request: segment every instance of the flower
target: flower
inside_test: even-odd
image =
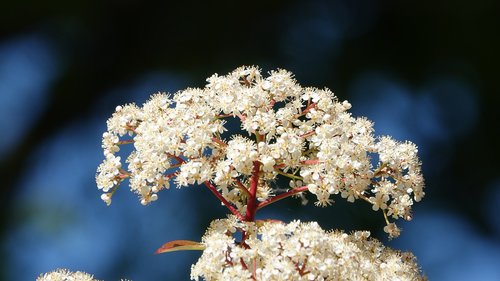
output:
[[[95,279],[94,279],[92,275],[82,272],[78,271],[74,272],[71,272],[65,269],[59,269],[52,272],[43,274],[39,276],[36,280],[37,281],[70,281],[68,280],[75,281],[99,281]]]
[[[255,223],[243,223],[233,218],[213,221],[202,240],[206,248],[196,264],[192,265],[191,276],[192,280],[243,280],[316,280],[426,280],[422,277],[414,256],[410,253],[404,253],[385,247],[377,239],[369,238],[370,233],[366,231],[360,231],[349,234],[338,231],[325,231],[315,222],[306,223],[298,221],[294,221],[288,224],[276,222],[264,222],[259,225]],[[237,229],[244,229],[247,234],[245,241],[237,241],[232,234]]]
[[[57,270],[47,273],[41,275],[35,280],[38,281],[99,281],[89,274],[81,271],[72,272],[66,269],[57,269]],[[121,279],[121,281],[131,281],[129,280],[125,279]]]
[[[388,233],[390,238],[395,238],[399,236],[401,231],[397,226],[395,223],[388,223],[384,228],[384,232]]]
[[[121,160],[120,156],[116,156],[112,153],[108,153],[105,160],[99,165],[98,170],[98,174],[96,180],[98,188],[103,190],[103,192],[107,192],[115,186],[120,182],[120,177],[119,179],[121,164]]]
[[[371,204],[373,210],[383,212],[384,217],[410,219],[412,205],[424,198],[424,181],[421,171],[416,145],[408,141],[399,142],[388,136],[375,137],[373,123],[364,117],[353,117],[349,111],[351,104],[346,101],[341,101],[329,90],[301,86],[287,70],[272,70],[266,78],[259,68],[251,66],[238,68],[224,76],[215,74],[208,78],[205,88],[188,88],[173,95],[157,93],[141,106],[133,104],[118,106],[107,123],[108,130],[103,134],[102,145],[106,159],[98,166],[96,178],[97,186],[106,194],[101,197],[107,204],[111,203],[112,195],[124,179],[129,179],[131,190],[137,194],[141,203],[146,204],[156,200],[159,192],[170,187],[171,180],[180,188],[194,184],[206,184],[213,187],[228,203],[243,213],[247,206],[253,169],[257,163],[260,170],[255,179],[258,187],[253,195],[258,194],[259,200],[266,204],[288,192],[296,195],[293,191],[278,187],[279,179],[298,180],[316,197],[315,205],[323,207],[330,205],[337,194],[351,203],[360,199]],[[239,122],[242,133],[226,136],[227,121]],[[134,146],[128,156],[119,148],[124,145]]]

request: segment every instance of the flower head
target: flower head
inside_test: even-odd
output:
[[[338,194],[350,202],[360,199],[372,204],[372,210],[383,212],[385,218],[399,219],[411,219],[411,206],[422,199],[424,183],[418,158],[416,145],[410,142],[399,142],[387,136],[379,137],[374,136],[373,123],[365,118],[352,116],[348,111],[352,106],[348,101],[339,101],[330,90],[300,86],[289,71],[281,70],[271,71],[266,78],[258,67],[241,67],[224,76],[214,75],[207,79],[207,85],[203,88],[189,88],[170,95],[159,93],[154,95],[142,106],[131,104],[118,107],[107,123],[109,129],[103,135],[103,145],[105,159],[98,169],[96,177],[97,185],[106,195],[101,197],[109,205],[113,193],[123,180],[129,179],[131,190],[139,196],[141,203],[146,204],[156,200],[160,191],[169,188],[172,180],[179,188],[195,184],[213,186],[213,192],[218,192],[227,203],[243,213],[255,194],[259,195],[261,207],[280,199],[287,194],[295,194],[307,190],[316,196],[316,205],[324,207],[332,204],[334,195]],[[232,119],[240,123],[242,134],[234,134],[226,138],[227,122]],[[276,184],[280,178],[301,182],[302,186],[290,189],[282,188]],[[128,156],[120,154],[120,145],[133,145],[133,150]],[[249,186],[253,181],[259,186],[253,194]],[[258,175],[254,175],[257,163],[259,168]]]
[[[379,241],[369,238],[370,233],[366,231],[359,231],[348,235],[339,231],[326,232],[316,222],[306,223],[295,221],[288,224],[276,222],[265,222],[260,224],[239,222],[233,218],[229,219],[213,221],[203,239],[206,248],[197,263],[192,266],[191,279],[218,280],[272,280],[424,280],[412,254],[399,252],[383,246]],[[237,229],[246,229],[247,237],[243,244],[235,239],[232,234]]]
[[[77,281],[99,281],[95,279],[94,280],[93,276],[84,272],[77,271],[75,272],[71,272],[65,269],[59,269],[52,272],[43,274],[39,276],[36,280],[37,281],[70,281],[68,280]]]

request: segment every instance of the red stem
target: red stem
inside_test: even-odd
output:
[[[175,172],[168,174],[164,176],[165,178],[165,179],[169,180],[173,178],[179,174],[181,172],[179,171],[175,171]]]
[[[212,140],[216,143],[222,146],[226,147],[228,145],[225,143],[221,140],[217,138],[213,137],[212,136]]]
[[[117,144],[120,145],[130,144],[135,142],[133,139],[131,140],[123,140],[118,142]]]
[[[282,163],[283,164],[278,164],[273,167],[274,169],[278,169],[282,168],[286,166],[286,164]]]
[[[308,165],[313,165],[318,164],[320,163],[319,159],[310,159],[306,160],[300,161],[301,164]],[[285,167],[287,165],[283,163],[272,166],[275,169],[280,169]]]
[[[306,186],[302,186],[293,189],[289,191],[278,195],[268,199],[258,204],[257,209],[260,209],[268,205],[280,200],[291,196],[298,193],[303,192],[308,190],[308,187]]]
[[[209,181],[205,181],[204,183],[209,189],[234,215],[240,220],[244,220],[245,218],[240,214],[238,210],[233,207],[217,190],[215,186],[210,183]]]
[[[245,270],[248,270],[248,267],[244,261],[243,258],[240,258],[240,263]]]
[[[184,163],[185,161],[185,160],[178,156],[170,153],[167,153],[168,156],[172,158],[173,158],[179,162],[177,163]]]
[[[257,202],[256,198],[257,194],[257,189],[259,180],[259,176],[261,163],[258,161],[254,161],[253,163],[252,176],[251,174],[250,185],[249,196],[247,200],[247,208],[244,221],[254,221],[255,217],[255,214],[257,210]]]
[[[319,159],[310,159],[308,160],[300,161],[301,164],[308,165],[313,165],[318,164],[320,163]]]
[[[314,103],[310,103],[309,104],[310,100],[308,100],[308,104],[306,109],[303,111],[302,110],[302,114],[305,114],[309,111],[316,106],[316,103],[312,102]]]
[[[215,116],[218,118],[222,118],[235,116],[232,114],[219,114]]]
[[[240,190],[241,190],[248,196],[250,196],[250,194],[246,187],[241,183],[241,181],[236,178],[234,179],[236,183]]]
[[[301,137],[308,137],[314,135],[316,133],[313,129],[313,131],[311,131],[307,133],[300,135],[298,136]]]
[[[131,177],[129,176],[131,175],[127,174],[120,173],[117,177],[119,179],[123,179]]]

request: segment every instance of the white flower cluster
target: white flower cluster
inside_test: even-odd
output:
[[[273,199],[282,189],[275,185],[278,178],[289,178],[291,188],[305,187],[317,197],[316,206],[326,206],[332,203],[331,195],[339,194],[350,202],[361,199],[372,204],[374,210],[382,210],[387,224],[386,231],[394,238],[400,231],[388,221],[388,217],[411,219],[411,205],[424,196],[424,183],[417,154],[417,147],[409,142],[398,142],[388,137],[373,137],[373,123],[364,118],[355,118],[348,111],[351,106],[347,101],[339,102],[330,90],[300,87],[290,72],[283,70],[271,71],[269,77],[264,77],[257,67],[241,67],[225,76],[214,75],[207,79],[208,84],[202,89],[189,88],[178,92],[173,96],[157,93],[141,107],[131,104],[117,107],[116,111],[108,121],[108,131],[103,134],[104,161],[98,168],[96,179],[98,187],[104,192],[101,198],[110,205],[113,192],[124,179],[129,179],[131,190],[138,194],[143,205],[158,199],[158,191],[169,188],[170,179],[179,187],[195,184],[205,184],[214,186],[228,202],[243,214],[248,202],[250,180],[255,164],[259,163],[258,187],[257,191],[259,202]],[[230,119],[237,119],[246,135],[234,135],[225,140],[226,121]],[[126,158],[127,168],[123,166],[119,152],[119,145],[132,144],[135,150]]]
[[[93,276],[84,272],[76,271],[78,272],[72,272],[65,269],[59,269],[52,272],[43,274],[39,276],[36,280],[37,281],[100,281],[95,279],[94,280]]]
[[[47,273],[45,273],[39,276],[36,280],[37,281],[99,281],[89,274],[81,271],[72,272],[66,269],[57,269],[57,270]],[[126,279],[125,279],[121,279],[121,281],[131,281]]]
[[[366,231],[359,231],[349,235],[338,231],[326,232],[316,223],[302,223],[298,221],[294,221],[288,224],[273,222],[254,223],[250,222],[243,223],[230,219],[214,221],[202,240],[206,247],[197,263],[192,266],[191,275],[192,280],[240,280],[426,280],[421,275],[412,253],[404,253],[384,247],[379,241],[369,238],[370,233]],[[233,236],[234,231],[245,229],[247,236],[243,245],[239,244]]]

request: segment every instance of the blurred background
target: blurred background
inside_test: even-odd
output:
[[[40,273],[59,268],[82,270],[108,281],[124,278],[136,280],[189,280],[190,265],[199,258],[200,252],[181,252],[159,255],[152,254],[162,243],[177,239],[199,240],[211,220],[225,217],[226,211],[208,191],[200,187],[164,191],[157,202],[145,208],[124,185],[108,207],[102,202],[94,180],[96,168],[102,160],[101,137],[106,128],[106,121],[117,105],[132,102],[142,104],[156,91],[175,92],[189,86],[204,87],[206,78],[215,73],[224,74],[241,65],[259,65],[265,72],[278,68],[291,70],[301,85],[331,88],[341,100],[348,99],[353,105],[352,112],[358,116],[366,116],[375,122],[376,133],[414,142],[418,145],[426,182],[426,198],[414,207],[414,221],[402,224],[403,232],[400,238],[388,242],[383,231],[383,218],[364,203],[349,204],[339,197],[330,208],[303,207],[298,200],[289,199],[262,212],[262,218],[318,220],[324,229],[339,228],[347,230],[366,229],[392,247],[413,252],[430,280],[500,280],[500,179],[498,123],[499,90],[500,6],[498,1],[435,1],[428,5],[418,1],[219,1],[144,3],[137,1],[76,1],[4,1],[0,18],[0,104],[1,250],[0,279],[5,280],[34,280]]]

